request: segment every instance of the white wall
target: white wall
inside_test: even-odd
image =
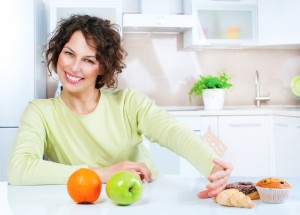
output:
[[[226,69],[229,74],[232,78],[233,88],[227,91],[225,105],[253,105],[255,94],[254,74],[257,69],[260,75],[261,89],[261,94],[264,95],[270,93],[271,99],[269,104],[279,105],[280,104],[299,104],[299,100],[294,97],[290,91],[290,83],[292,78],[296,75],[300,75],[300,50],[208,50],[201,52],[184,51],[182,48],[182,35],[151,35],[125,34],[124,39],[125,48],[128,52],[128,56],[126,60],[127,66],[126,70],[121,75],[119,84],[120,88],[129,87],[133,87],[138,89],[153,98],[159,105],[189,105],[188,92],[191,87],[200,74],[215,73],[221,69]],[[198,98],[192,103],[201,105],[202,101]]]

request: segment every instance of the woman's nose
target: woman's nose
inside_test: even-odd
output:
[[[71,64],[71,66],[72,72],[77,73],[81,71],[81,60],[79,59],[74,59],[74,60]]]

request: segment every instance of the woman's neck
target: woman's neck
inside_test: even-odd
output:
[[[78,94],[73,94],[69,92],[63,91],[62,90],[61,97],[61,98],[66,105],[74,112],[80,115],[85,115],[90,113],[94,111],[96,108],[99,102],[100,98],[100,91],[99,89],[95,89],[92,93]]]

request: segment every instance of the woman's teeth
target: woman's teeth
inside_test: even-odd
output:
[[[67,78],[74,82],[77,82],[81,80],[83,78],[77,78],[79,77],[70,76],[67,72],[66,74]]]

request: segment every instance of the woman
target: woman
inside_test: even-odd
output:
[[[79,168],[84,167],[94,170],[100,177],[104,184],[112,174],[123,170],[135,172],[141,176],[145,181],[150,182],[159,175],[152,161],[148,152],[142,143],[142,133],[150,140],[170,149],[188,160],[214,183],[207,185],[207,190],[199,193],[200,198],[214,196],[224,188],[232,170],[231,164],[216,159],[216,154],[192,131],[171,117],[167,112],[156,106],[154,102],[147,97],[131,89],[117,91],[109,89],[115,89],[117,82],[117,76],[125,67],[123,60],[127,54],[121,45],[121,39],[115,27],[109,21],[95,17],[74,15],[60,23],[46,49],[46,58],[48,70],[56,72],[63,87],[62,93],[57,98],[31,101],[24,112],[9,160],[9,183],[13,185],[56,184],[65,184],[72,173]],[[44,154],[50,160],[43,160]]]

